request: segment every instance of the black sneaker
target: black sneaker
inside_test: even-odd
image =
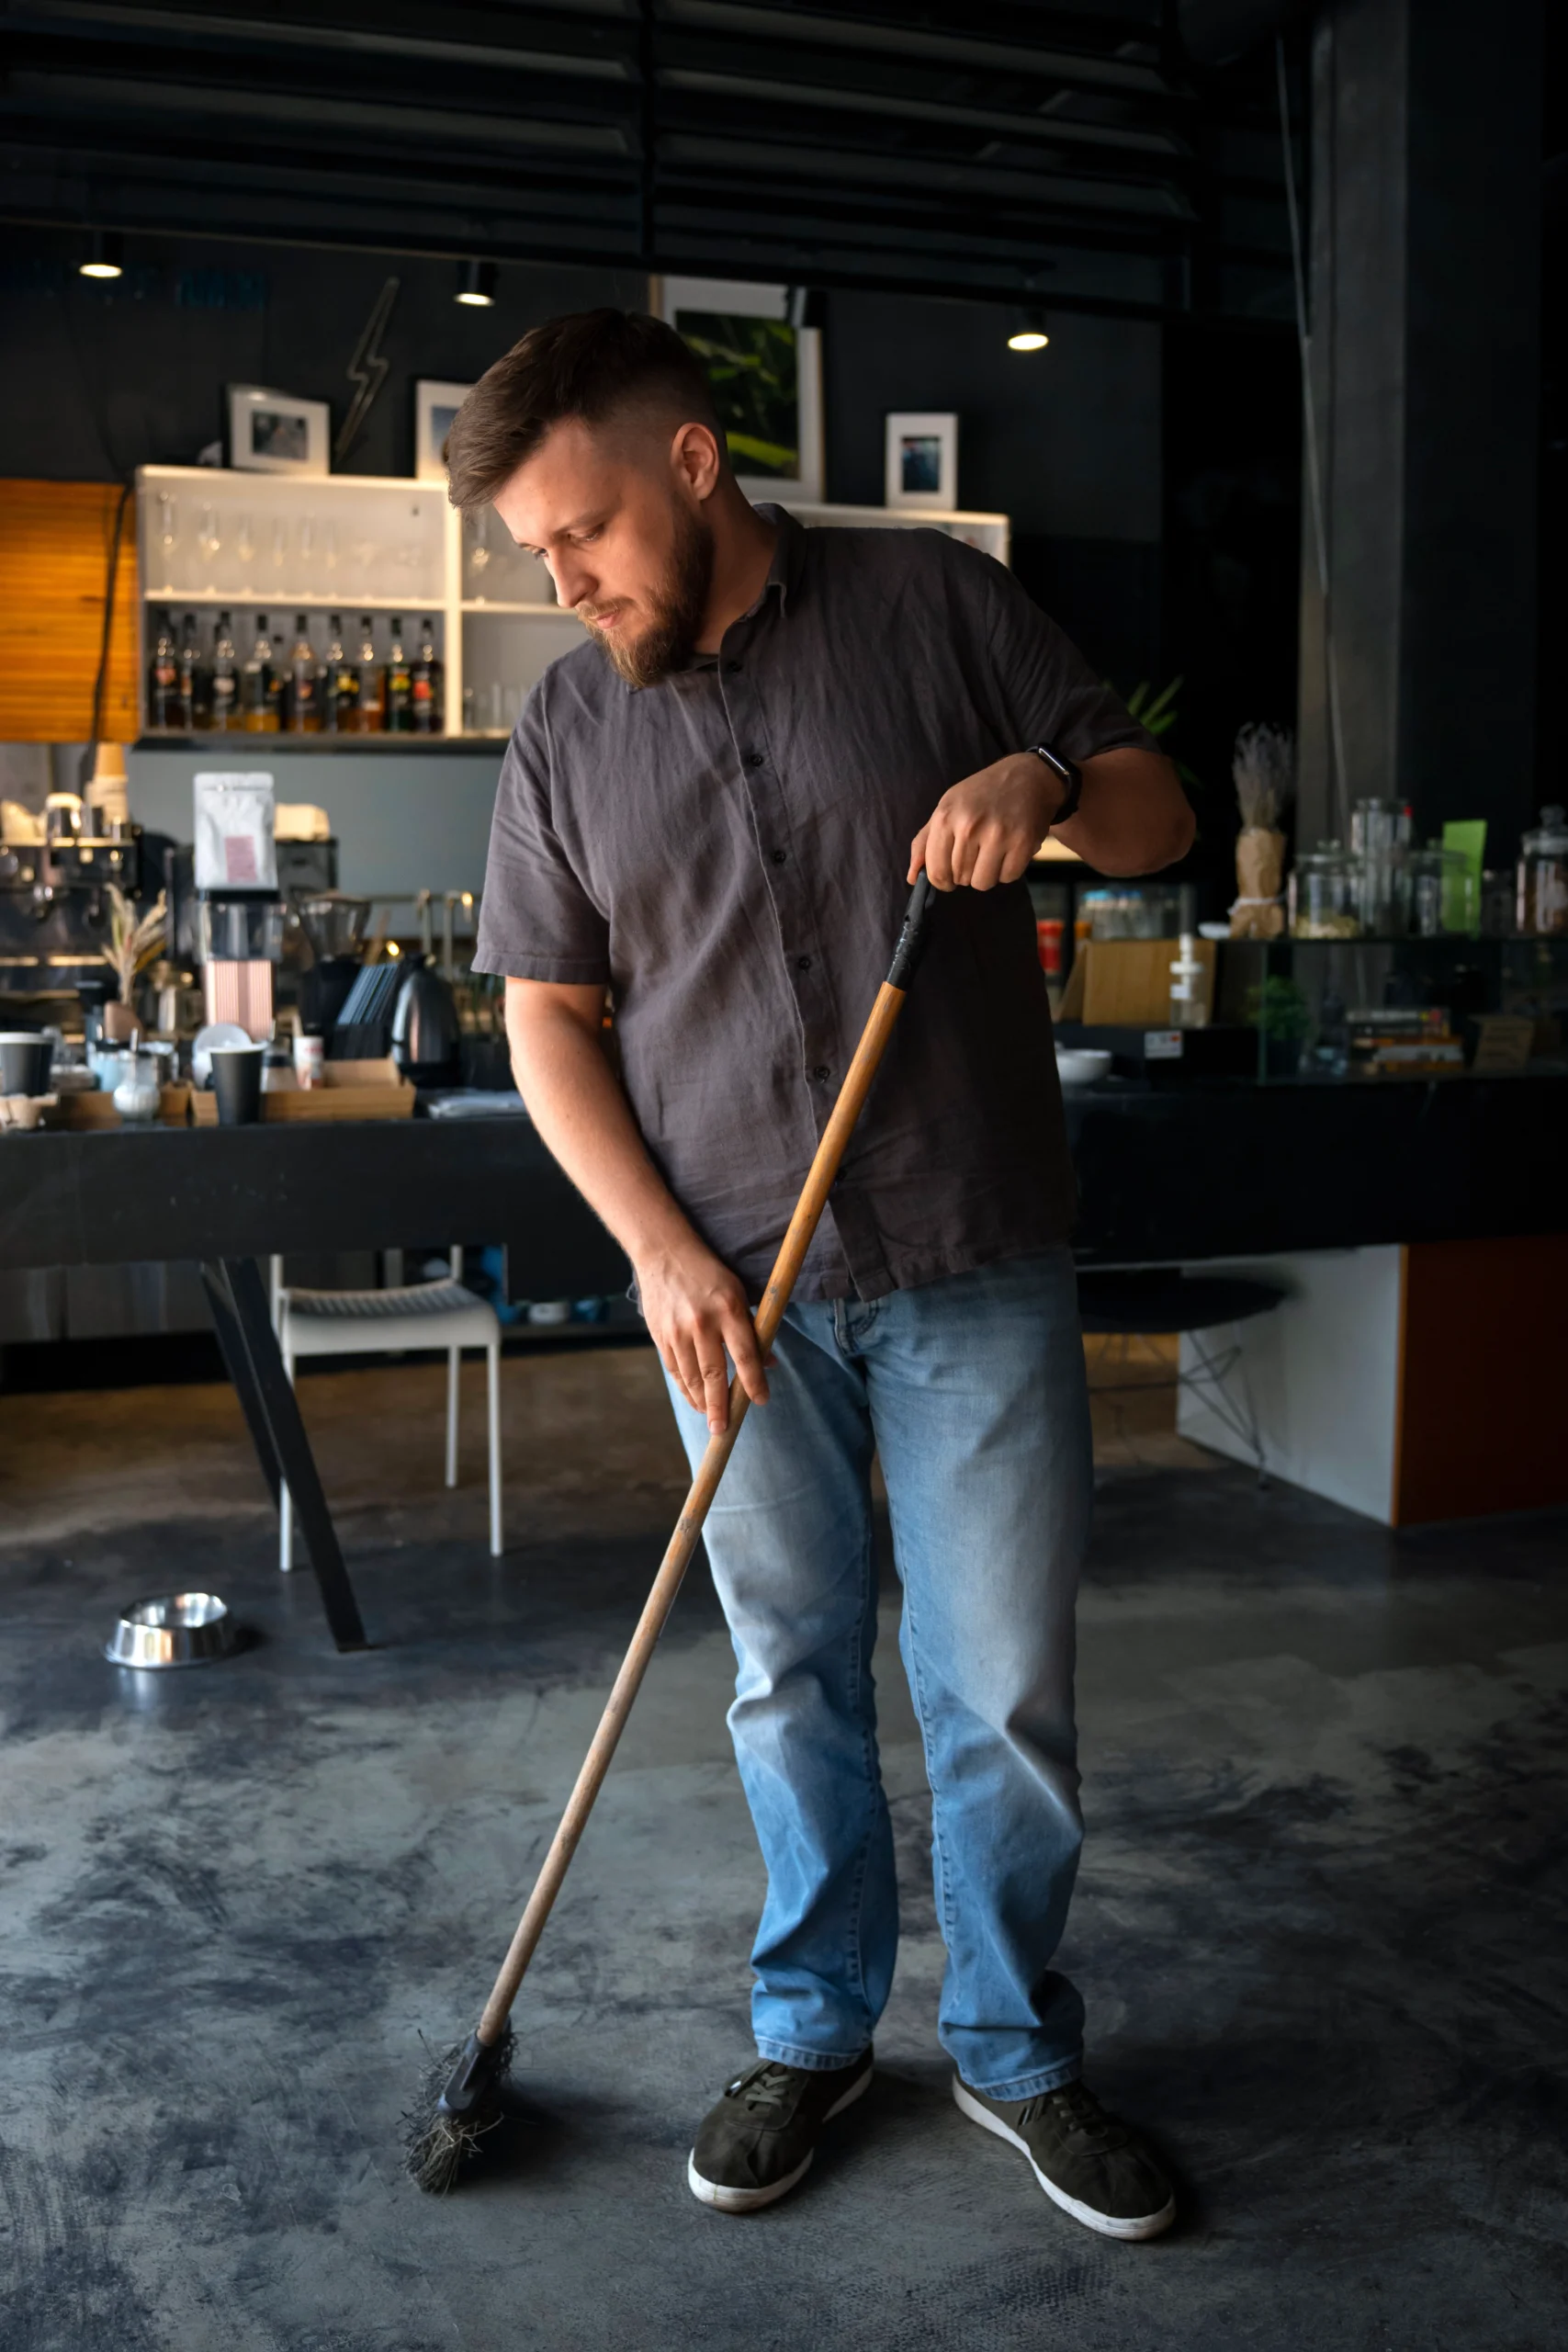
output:
[[[1175,2197],[1170,2184],[1150,2150],[1127,2126],[1106,2111],[1079,2080],[1024,2101],[1002,2101],[970,2087],[953,2076],[953,2098],[962,2113],[1026,2154],[1041,2187],[1060,2208],[1092,2230],[1124,2240],[1150,2239],[1168,2228],[1175,2216]]]
[[[822,2125],[857,2100],[871,2085],[874,2055],[871,2049],[842,2068],[809,2070],[761,2059],[732,2081],[700,2126],[688,2165],[688,2183],[697,2199],[728,2212],[744,2212],[760,2209],[786,2195],[808,2171]]]

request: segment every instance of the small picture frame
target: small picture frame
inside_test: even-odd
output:
[[[330,473],[331,412],[329,404],[258,386],[233,384],[227,388],[230,463],[235,469],[321,478]]]
[[[957,508],[957,448],[959,418],[956,413],[891,413],[886,416],[885,500],[888,508],[952,512]]]
[[[415,385],[415,480],[445,485],[447,476],[444,449],[446,435],[458,409],[473,387],[467,383],[417,379]]]

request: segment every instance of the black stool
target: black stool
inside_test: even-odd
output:
[[[1081,1270],[1077,1277],[1080,1317],[1085,1334],[1183,1335],[1191,1341],[1198,1369],[1178,1374],[1173,1384],[1204,1396],[1213,1413],[1252,1454],[1260,1485],[1265,1483],[1265,1464],[1260,1434],[1244,1374],[1241,1396],[1234,1396],[1226,1383],[1244,1353],[1240,1339],[1212,1355],[1200,1335],[1274,1310],[1289,1294],[1284,1285],[1232,1274],[1188,1274],[1178,1267],[1151,1267],[1128,1270]]]

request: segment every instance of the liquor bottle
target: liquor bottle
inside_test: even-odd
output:
[[[412,675],[402,640],[401,620],[394,616],[391,621],[391,641],[384,676],[384,724],[388,732],[412,732],[413,725],[412,702]]]
[[[359,686],[358,673],[354,663],[346,658],[344,646],[341,616],[333,614],[330,618],[330,642],[324,668],[322,721],[324,730],[332,733],[355,731]]]
[[[418,658],[412,669],[412,731],[428,734],[444,731],[444,668],[435,651],[433,623],[428,617],[423,623]]]
[[[182,726],[188,729],[209,729],[211,724],[210,675],[202,659],[195,613],[186,613],[178,655],[178,684]]]
[[[383,719],[380,673],[375,651],[373,622],[368,615],[362,621],[361,645],[356,666],[357,695],[354,721],[354,731],[364,733],[382,730]]]
[[[276,707],[271,696],[271,676],[273,662],[273,647],[265,613],[257,616],[257,633],[252,651],[241,673],[241,726],[245,732],[276,731]]]
[[[215,731],[232,731],[239,723],[237,661],[229,611],[220,611],[215,631],[210,682],[210,725]]]
[[[269,731],[285,731],[289,728],[292,704],[291,664],[287,651],[283,634],[280,630],[272,636],[272,650],[268,679]]]
[[[297,616],[297,636],[291,661],[291,697],[288,721],[291,731],[312,732],[321,731],[321,674],[309,637],[308,616],[302,612]]]
[[[160,615],[148,675],[147,713],[149,728],[156,729],[178,729],[183,724],[180,704],[177,653],[170,616],[165,613]]]

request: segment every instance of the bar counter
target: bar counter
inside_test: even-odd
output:
[[[1170,1263],[1225,1256],[1550,1233],[1568,1226],[1563,1183],[1568,1077],[1524,1075],[1492,1079],[1199,1085],[1162,1091],[1112,1081],[1065,1096],[1081,1200],[1074,1250],[1084,1266]],[[505,1243],[513,1297],[613,1293],[628,1279],[625,1259],[523,1119],[513,1118],[37,1134],[0,1138],[0,1269],[366,1250],[479,1238]]]
[[[1568,1228],[1562,1178],[1568,1077],[1523,1074],[1475,1080],[1198,1083],[1172,1089],[1114,1080],[1065,1098],[1081,1202],[1074,1249],[1084,1272],[1224,1260],[1276,1284],[1280,1304],[1247,1331],[1246,1380],[1264,1397],[1243,1439],[1183,1391],[1178,1425],[1190,1435],[1394,1525],[1562,1499],[1562,1451],[1550,1407],[1557,1334],[1568,1320]],[[195,1260],[267,1483],[293,1490],[334,1637],[344,1649],[364,1642],[354,1593],[270,1325],[258,1261],[275,1253],[333,1253],[479,1241],[503,1244],[513,1299],[614,1295],[630,1274],[623,1254],[558,1170],[525,1119],[493,1118],[39,1133],[0,1139],[0,1271]]]

